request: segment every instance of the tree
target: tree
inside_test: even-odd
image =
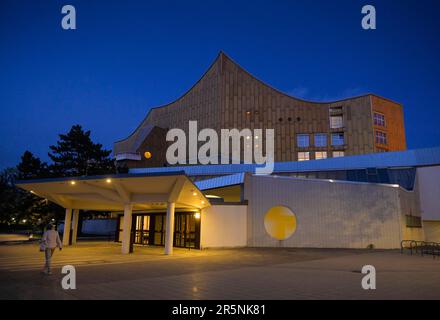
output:
[[[21,162],[19,163],[14,171],[14,176],[9,180],[15,196],[9,201],[13,203],[12,208],[9,208],[9,213],[16,222],[25,223],[26,225],[39,226],[43,226],[52,221],[52,219],[59,220],[63,215],[63,209],[56,204],[48,201],[47,199],[41,198],[29,192],[16,187],[15,184],[15,178],[21,180],[40,179],[49,177],[51,173],[50,172],[47,164],[36,157],[29,151],[25,151],[21,158]]]
[[[40,178],[46,178],[50,176],[50,173],[47,164],[34,156],[30,151],[25,151],[21,158],[21,162],[17,166],[17,175],[18,179],[22,180],[26,180]]]
[[[90,131],[84,131],[80,125],[74,125],[68,133],[59,135],[59,140],[56,145],[50,146],[52,152],[48,154],[52,161],[51,170],[53,175],[60,177],[78,176],[99,175],[115,173],[115,168],[114,161],[109,157],[112,151],[103,149],[102,144],[94,143],[90,137]]]
[[[33,155],[30,151],[25,151],[21,158],[21,162],[14,168],[6,169],[0,173],[0,224],[8,228],[15,228],[18,224],[40,228],[50,222],[62,219],[65,213],[64,209],[56,204],[15,186],[16,179],[23,180],[39,179],[51,177],[60,177],[109,174],[115,172],[114,162],[109,158],[111,151],[104,150],[101,144],[93,143],[90,137],[90,131],[83,132],[81,126],[76,125],[66,134],[61,134],[56,146],[49,146],[52,152],[48,154],[54,163],[49,165]]]
[[[16,167],[3,170],[0,174],[0,222],[3,226],[15,228],[18,224],[26,226],[41,227],[52,221],[52,219],[58,220],[62,218],[64,214],[64,210],[56,204],[48,201],[20,188],[16,187],[16,179],[25,180],[47,178],[50,174],[47,164],[43,162],[29,151],[25,151],[21,157],[21,161]]]
[[[0,174],[0,224],[7,225],[11,223],[16,219],[15,215],[16,211],[15,209],[16,199],[16,189],[14,185],[15,175],[15,170],[12,168],[8,168],[3,170]]]

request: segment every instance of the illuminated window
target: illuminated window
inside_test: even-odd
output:
[[[375,112],[373,116],[374,121],[374,125],[378,126],[382,126],[384,127],[386,126],[385,117],[383,114],[377,113]]]
[[[327,135],[325,134],[315,134],[314,137],[314,145],[317,147],[326,147],[327,145]]]
[[[386,133],[380,131],[376,131],[375,134],[375,140],[377,144],[387,145],[387,137]]]
[[[301,148],[309,147],[310,143],[310,139],[308,134],[301,134],[297,135],[297,146]]]
[[[315,154],[315,158],[316,160],[325,159],[327,158],[327,152],[323,151],[324,152],[316,152]]]
[[[336,115],[338,116],[330,116],[330,128],[333,129],[342,128],[343,126],[343,117],[340,115]]]
[[[344,151],[333,151],[332,155],[334,159],[335,158],[340,157],[344,157],[345,154]]]
[[[344,140],[344,133],[333,133],[331,136],[331,140],[332,146],[340,146],[344,145],[345,141]]]
[[[298,152],[298,161],[306,161],[310,160],[310,152]]]

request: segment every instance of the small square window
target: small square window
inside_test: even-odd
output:
[[[385,132],[380,131],[376,131],[375,134],[375,140],[377,144],[387,145],[387,136]]]
[[[309,147],[310,143],[310,139],[308,134],[298,134],[297,137],[297,146],[300,148],[304,148]]]
[[[306,161],[310,160],[310,152],[298,152],[298,161]]]
[[[326,147],[327,145],[327,135],[325,134],[315,134],[314,137],[314,145],[317,147]]]
[[[323,151],[324,152],[316,152],[315,154],[315,158],[316,160],[325,159],[327,158],[327,152]]]
[[[331,136],[331,140],[332,146],[341,146],[345,144],[344,137],[344,133],[333,133]]]
[[[338,115],[336,116],[330,116],[330,128],[333,129],[342,128],[343,126],[343,116]]]
[[[345,155],[346,154],[342,151],[333,151],[332,155],[334,159],[335,158],[340,157],[344,157]]]
[[[385,127],[386,126],[385,117],[383,114],[377,113],[375,112],[373,116],[374,121],[374,125],[379,126]]]

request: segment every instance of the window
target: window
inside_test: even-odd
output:
[[[336,106],[334,107],[330,107],[329,110],[330,114],[341,113],[343,112],[343,107],[341,106]]]
[[[122,241],[123,237],[123,224],[124,216],[122,215],[121,214],[118,218],[118,236],[117,234],[118,238],[117,241]]]
[[[309,141],[309,135],[307,134],[301,134],[297,135],[297,143],[298,147],[302,148],[309,147],[310,142]]]
[[[381,144],[386,145],[387,143],[387,137],[386,133],[380,131],[376,131],[375,134],[375,140],[377,144]]]
[[[323,151],[324,152],[316,152],[315,154],[315,158],[316,160],[325,159],[327,158],[327,152]]]
[[[373,116],[374,121],[374,125],[379,126],[385,127],[386,125],[385,120],[385,116],[383,114],[377,113],[375,112]]]
[[[333,158],[342,157],[344,157],[345,154],[344,151],[333,151],[332,156],[333,154]]]
[[[330,128],[333,129],[342,128],[343,126],[343,117],[339,115],[337,116],[330,116]]]
[[[344,145],[344,133],[333,133],[331,136],[331,140],[332,146],[340,146]]]
[[[315,134],[314,137],[314,145],[317,147],[326,147],[327,145],[327,135],[325,134]]]
[[[409,215],[406,215],[406,227],[411,228],[421,228],[422,226],[422,224],[421,217]]]
[[[310,160],[310,153],[308,152],[298,152],[298,161],[305,161]]]

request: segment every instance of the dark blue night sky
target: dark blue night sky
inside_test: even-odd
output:
[[[258,78],[287,93],[311,100],[332,100],[372,92],[404,104],[408,149],[440,145],[440,92],[439,88],[440,66],[440,2],[423,0],[411,1],[327,1],[208,1],[103,1],[1,0],[0,5],[0,168],[17,165],[21,154],[27,149],[47,161],[48,145],[56,143],[58,133],[67,132],[73,124],[81,124],[86,129],[91,129],[93,138],[110,150],[114,141],[128,136],[138,125],[151,107],[170,102],[180,96],[196,82],[222,50]],[[366,4],[375,4],[377,11],[377,31],[366,31],[361,28],[361,7]],[[77,31],[66,31],[61,28],[61,6],[72,3],[77,9]]]

